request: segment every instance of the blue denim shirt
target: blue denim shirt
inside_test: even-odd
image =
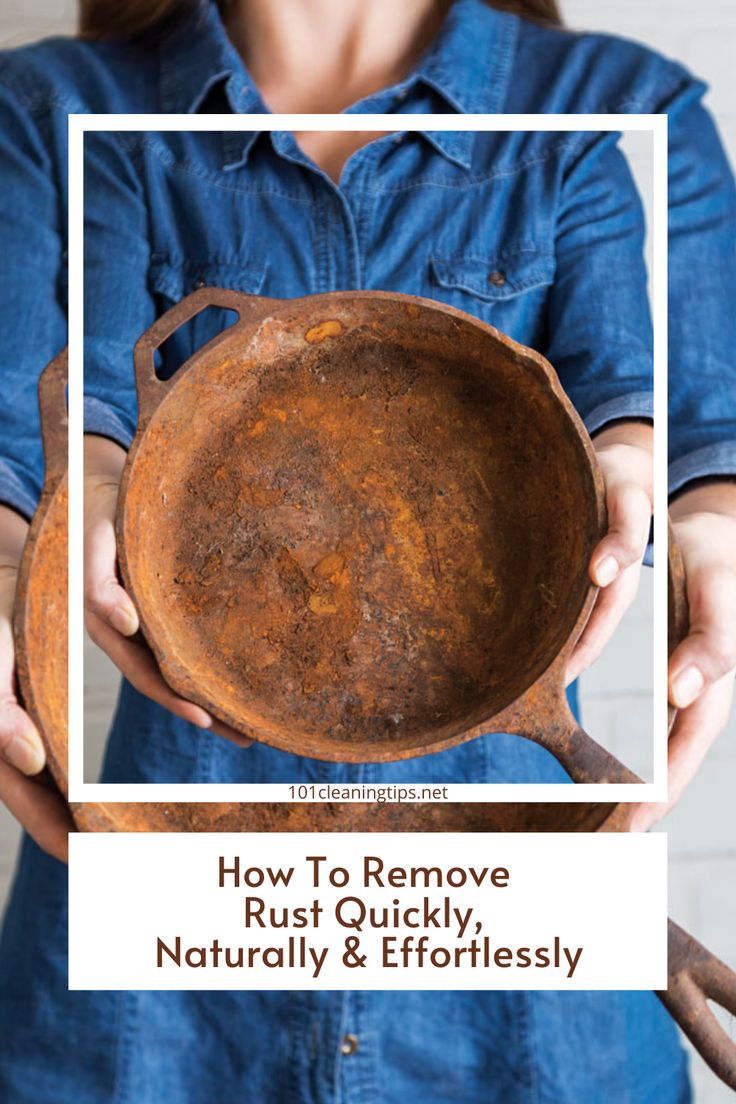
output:
[[[90,141],[98,200],[112,202],[97,240],[112,247],[107,266],[91,255],[88,386],[92,403],[88,428],[128,440],[135,415],[129,364],[131,343],[159,309],[203,279],[281,297],[346,287],[398,288],[455,303],[547,353],[592,430],[615,416],[646,414],[650,375],[650,332],[642,286],[641,210],[624,160],[610,136],[550,134],[479,135],[464,132],[384,137],[352,157],[337,188],[308,161],[288,134],[184,136]],[[670,125],[670,428],[672,490],[699,476],[736,473],[736,312],[736,192],[716,130],[701,101],[705,87],[680,66],[626,40],[541,27],[493,10],[479,0],[456,0],[437,39],[406,80],[351,107],[352,112],[667,112]],[[204,2],[196,25],[157,45],[52,40],[0,55],[0,160],[3,170],[1,304],[14,325],[0,328],[0,353],[6,400],[0,408],[0,499],[29,514],[38,493],[41,468],[34,391],[39,368],[65,343],[66,121],[67,112],[260,112],[265,106],[210,3]],[[505,285],[488,282],[493,270],[505,273]]]
[[[398,288],[454,303],[547,353],[591,429],[614,417],[647,415],[651,373],[650,325],[644,296],[641,210],[625,163],[612,138],[593,134],[474,135],[461,132],[385,137],[358,152],[344,169],[339,189],[304,158],[288,134],[101,136],[89,142],[88,175],[87,379],[89,428],[127,444],[136,418],[129,357],[134,339],[159,311],[203,281],[281,297],[344,287]],[[670,1021],[651,994],[545,993],[68,994],[65,988],[63,871],[27,841],[0,948],[0,1098],[13,1102],[258,1100],[339,1101],[391,1104],[412,1093],[427,1101],[682,1104],[689,1098],[683,1059]],[[441,112],[668,112],[671,126],[671,369],[673,486],[701,475],[736,472],[733,291],[734,189],[718,138],[701,100],[704,87],[680,67],[628,42],[537,27],[472,0],[457,0],[438,39],[406,81],[355,106],[352,111]],[[56,40],[9,54],[0,61],[0,142],[5,190],[0,219],[3,253],[0,346],[6,400],[0,409],[0,498],[30,513],[40,482],[34,392],[38,370],[65,341],[66,112],[263,111],[264,105],[210,6],[195,30],[155,47]],[[105,769],[107,779],[151,781],[376,779],[376,767],[316,763],[259,747],[246,752],[183,724],[125,688],[121,697]],[[416,762],[381,767],[380,778],[487,781],[560,778],[552,761],[526,742],[495,736]],[[221,321],[204,319],[171,354],[170,368]],[[358,1052],[341,1056],[344,1032],[358,1035]],[[501,270],[505,284],[487,280]]]

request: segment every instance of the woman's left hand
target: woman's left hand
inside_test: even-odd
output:
[[[677,802],[697,771],[715,739],[726,725],[733,702],[736,667],[736,483],[719,482],[697,487],[675,499],[670,508],[673,531],[684,562],[690,622],[688,635],[674,650],[669,662],[669,701],[678,710],[668,741],[668,799],[666,803],[637,805],[631,825],[632,830],[646,831],[665,815]]]
[[[569,659],[565,680],[569,684],[593,663],[601,654],[637,593],[643,556],[648,542],[651,522],[653,484],[652,461],[653,430],[651,425],[643,422],[621,422],[603,430],[595,436],[593,443],[605,482],[608,517],[608,532],[595,548],[589,566],[590,579],[600,588],[592,614]]]

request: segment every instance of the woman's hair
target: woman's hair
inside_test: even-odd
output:
[[[127,0],[123,4],[117,0],[81,0],[79,30],[82,37],[99,40],[126,39],[161,34],[187,20],[195,19],[206,7],[207,0]],[[487,0],[492,7],[540,22],[557,25],[562,23],[557,0]],[[219,7],[224,7],[229,0],[218,0]]]

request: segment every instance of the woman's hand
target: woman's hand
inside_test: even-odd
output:
[[[690,623],[688,635],[673,652],[668,667],[669,701],[678,709],[668,742],[668,802],[661,804],[638,805],[632,824],[632,830],[647,830],[675,805],[699,768],[715,738],[725,726],[732,706],[736,668],[736,483],[715,482],[686,492],[672,503],[670,511],[674,533],[684,561]]]
[[[601,431],[594,439],[593,443],[605,482],[608,514],[608,532],[594,550],[589,567],[590,579],[600,588],[592,614],[570,657],[566,674],[568,685],[599,657],[637,593],[643,556],[648,542],[652,510],[652,453],[653,431],[651,425],[638,422],[621,422]]]
[[[66,862],[68,832],[74,829],[72,818],[62,797],[54,787],[35,777],[42,771],[45,764],[45,752],[40,736],[32,720],[22,708],[16,696],[15,655],[12,622],[18,571],[28,524],[10,508],[0,505],[0,800],[40,846],[54,857]]]
[[[109,439],[90,435],[85,438],[85,519],[84,534],[85,582],[84,587],[86,628],[93,642],[105,652],[135,689],[183,719],[201,728],[209,729],[243,747],[250,746],[251,742],[233,729],[217,720],[199,706],[176,695],[164,680],[153,655],[140,635],[138,614],[130,598],[120,584],[116,564],[115,517],[119,486],[125,459],[125,451]]]

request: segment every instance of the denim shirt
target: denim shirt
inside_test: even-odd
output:
[[[348,287],[412,291],[462,307],[548,355],[591,430],[616,417],[650,413],[651,334],[643,288],[641,211],[632,180],[612,135],[544,133],[477,135],[467,132],[400,133],[373,142],[350,158],[337,187],[306,158],[289,134],[149,135],[89,138],[88,170],[95,185],[87,216],[92,230],[87,281],[89,429],[128,442],[136,418],[129,353],[134,340],[161,309],[203,281],[279,297]],[[440,113],[667,112],[670,126],[670,400],[671,490],[701,476],[736,473],[736,311],[736,192],[716,130],[701,101],[705,87],[678,65],[624,39],[545,28],[493,10],[479,0],[455,0],[439,36],[405,80],[352,106],[350,112]],[[260,112],[267,109],[220,22],[215,5],[204,2],[195,25],[159,44],[130,44],[51,40],[0,55],[0,161],[2,172],[0,304],[13,324],[0,327],[0,357],[6,401],[0,406],[0,499],[29,514],[38,494],[41,470],[34,383],[41,366],[65,343],[66,119],[67,112]]]
[[[86,318],[88,428],[127,444],[136,423],[130,352],[137,335],[167,306],[204,281],[277,297],[342,288],[399,288],[457,305],[547,353],[591,430],[617,417],[650,413],[651,332],[644,288],[641,208],[615,138],[596,134],[400,133],[360,149],[344,168],[338,188],[304,157],[289,134],[101,135],[88,141],[87,178]],[[68,993],[65,988],[63,870],[27,840],[0,945],[0,1099],[17,1104],[239,1100],[393,1104],[412,1094],[432,1104],[461,1100],[466,1104],[683,1104],[689,1100],[685,1064],[671,1021],[650,993]],[[621,39],[541,28],[472,0],[456,0],[437,40],[405,81],[352,107],[355,112],[668,112],[671,126],[671,432],[673,488],[701,475],[736,473],[736,403],[733,302],[734,187],[713,123],[700,102],[705,87],[676,65]],[[266,108],[210,5],[195,29],[155,46],[55,40],[8,54],[0,60],[0,155],[3,175],[0,355],[5,401],[0,407],[0,498],[26,513],[33,509],[40,477],[34,390],[39,369],[65,343],[66,117],[67,112],[258,112]],[[125,687],[120,698],[104,776],[126,781],[520,780],[559,780],[557,765],[531,744],[508,737],[482,738],[446,753],[400,764],[346,766],[305,760],[257,746],[247,752],[189,727]],[[223,320],[203,316],[169,351],[169,372]],[[359,1049],[343,1054],[345,1033],[357,1035]]]

